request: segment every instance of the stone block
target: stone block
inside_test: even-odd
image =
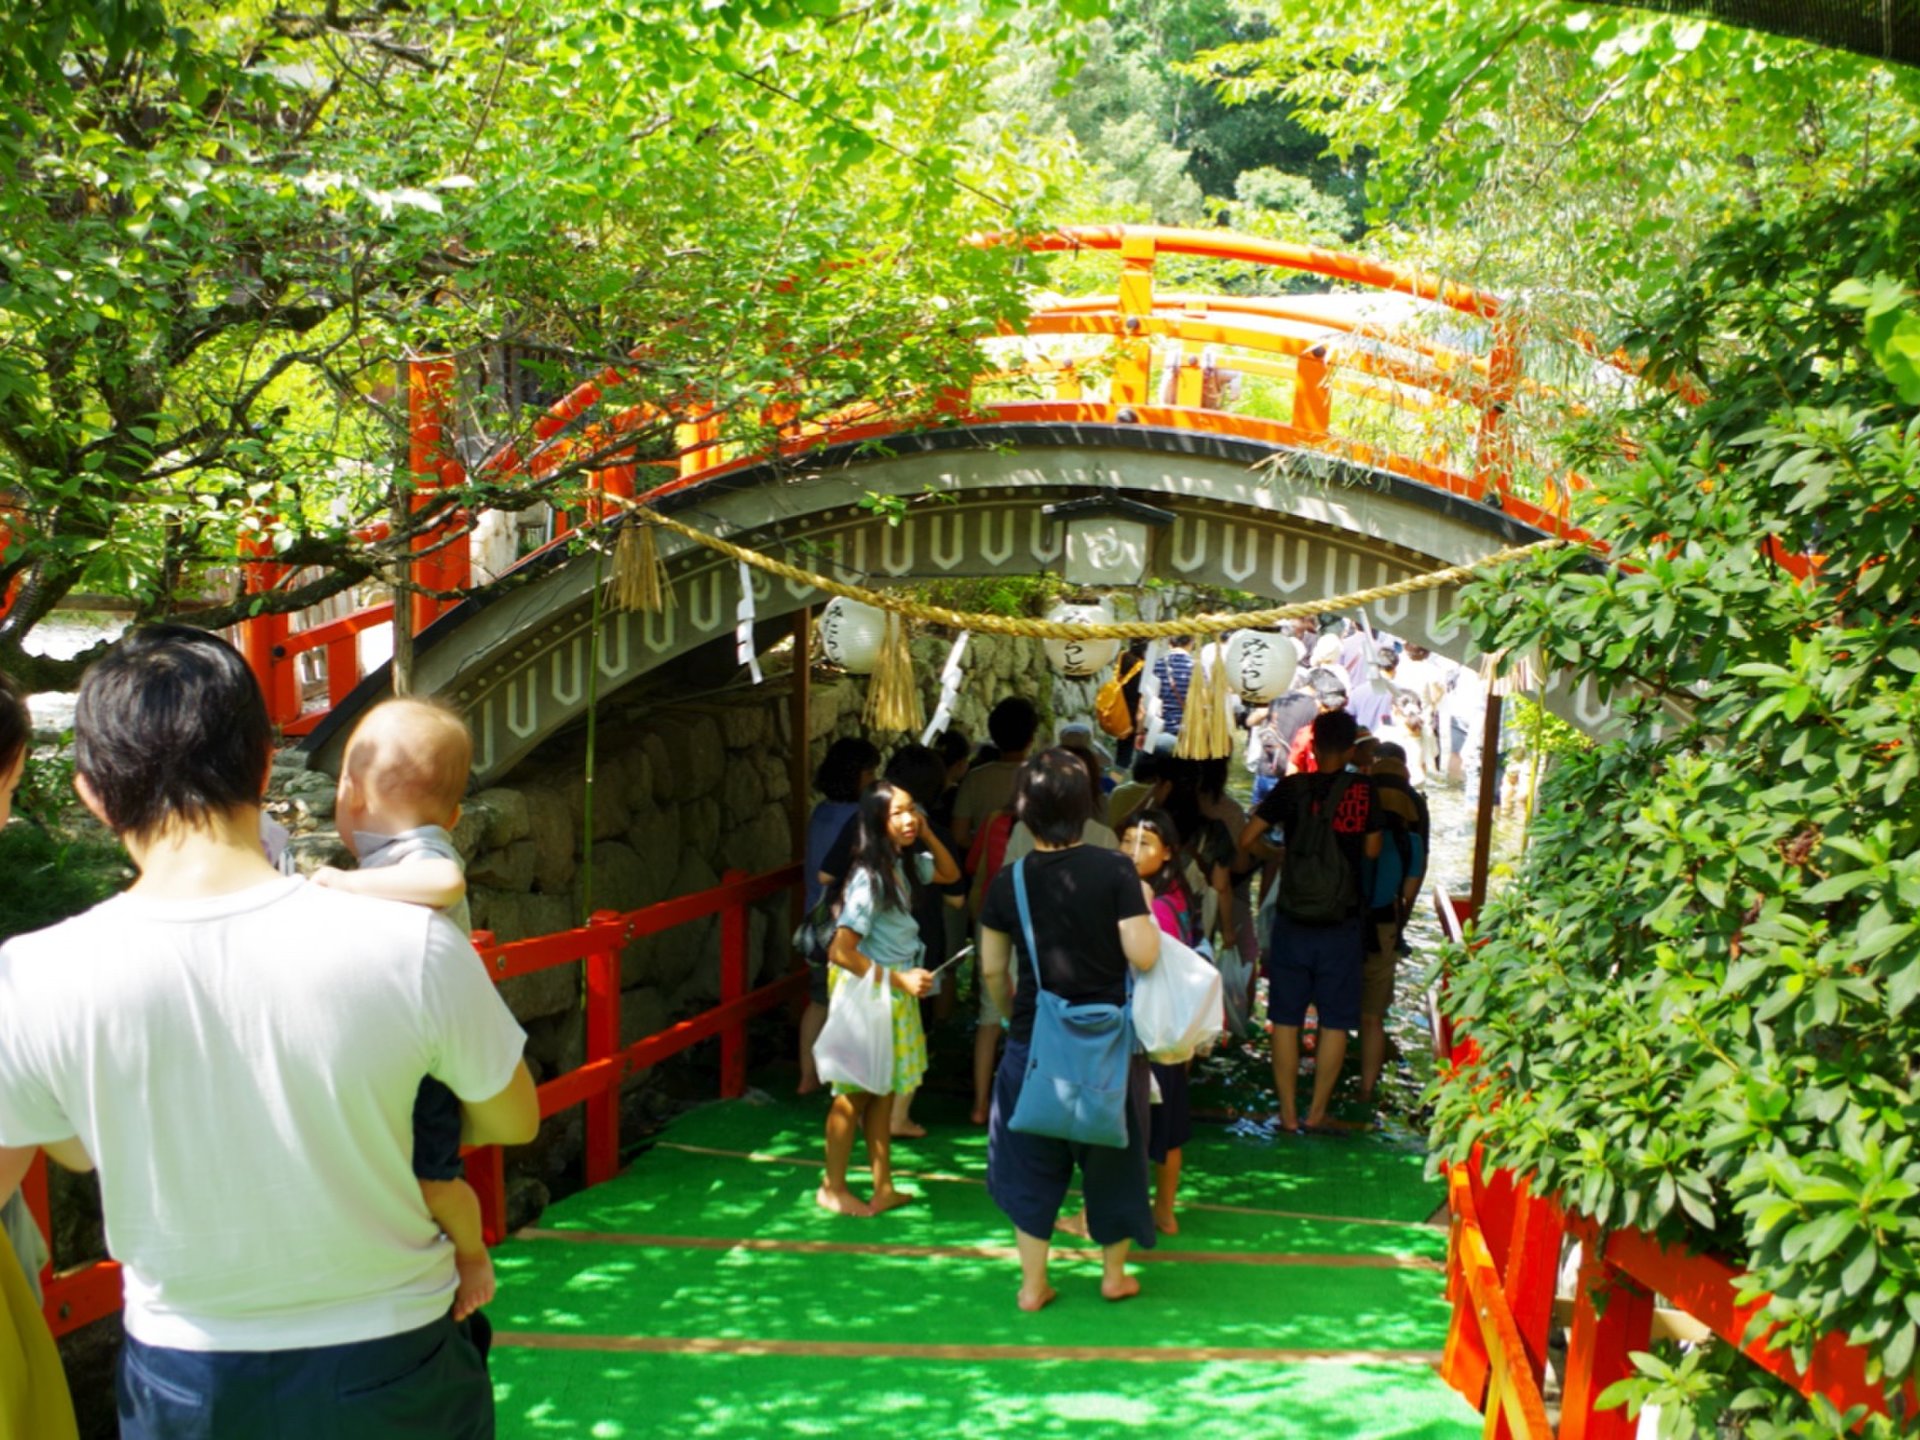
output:
[[[635,818],[628,832],[628,843],[644,863],[649,878],[643,883],[644,903],[651,903],[669,897],[673,875],[678,866],[682,850],[682,816],[678,807],[667,807]]]
[[[615,757],[613,777],[617,782],[622,801],[627,808],[630,823],[635,812],[650,812],[656,808],[653,768],[644,748],[637,740],[629,740]]]
[[[667,1028],[672,1021],[665,991],[657,987],[644,985],[622,991],[620,1037],[623,1045],[628,1045]]]
[[[287,852],[297,874],[308,875],[325,866],[349,869],[355,865],[354,858],[337,836],[329,831],[293,836],[288,843]]]
[[[618,841],[596,842],[593,852],[591,906],[593,910],[630,911],[647,903],[644,879],[647,866],[631,847]],[[576,878],[576,889],[584,889],[585,875],[584,868]],[[579,908],[584,914],[586,897],[582,894]]]
[[[790,798],[792,786],[787,758],[784,754],[770,752],[761,754],[756,762],[766,799],[771,802],[781,802]]]
[[[682,801],[706,795],[717,788],[725,773],[726,757],[718,722],[710,715],[684,714],[664,717],[656,733],[665,747],[673,797]]]
[[[725,820],[730,829],[744,824],[758,813],[765,799],[765,785],[759,768],[753,757],[739,756],[730,763],[721,790]]]
[[[597,767],[592,799],[593,836],[597,841],[623,835],[631,822],[630,812],[623,793],[623,781],[616,771],[610,775],[603,764]],[[584,773],[574,772],[558,787],[566,797],[576,837],[583,832],[586,807],[586,785]]]
[[[776,804],[763,807],[750,822],[731,827],[723,845],[723,858],[727,866],[758,874],[785,864],[790,857],[792,839],[790,818],[784,806]]]
[[[735,705],[729,707],[720,714],[722,737],[727,748],[734,750],[763,748],[771,742],[773,725],[771,711],[773,707],[762,701],[749,705]]]
[[[719,803],[711,797],[704,796],[683,805],[681,813],[681,839],[683,852],[706,856],[717,856],[720,847],[722,815]]]
[[[502,997],[516,1017],[524,1023],[578,1009],[581,989],[577,966],[561,966],[506,980],[498,987]]]
[[[470,862],[486,848],[485,835],[490,823],[490,814],[473,800],[462,802],[458,818],[450,831],[451,842],[464,860]]]
[[[489,819],[483,843],[487,848],[501,848],[531,836],[530,814],[525,797],[516,789],[495,787],[476,793],[468,803],[470,808],[482,811]]]
[[[469,885],[482,885],[503,891],[524,893],[531,889],[536,871],[536,847],[531,839],[519,839],[501,849],[487,850],[468,866]]]
[[[568,895],[575,872],[578,839],[568,801],[558,791],[544,786],[527,787],[523,792],[528,808],[531,839],[536,848],[535,885],[541,892],[550,895]]]
[[[664,741],[657,732],[650,731],[641,737],[640,744],[652,785],[653,800],[656,805],[670,804],[675,797],[672,761]]]
[[[521,894],[488,889],[469,892],[470,903],[478,896],[484,896],[485,924],[481,925],[479,912],[475,917],[476,928],[491,929],[499,943],[505,944],[574,927],[578,922],[571,895]]]
[[[845,712],[845,703],[854,686],[844,681],[827,684],[814,684],[809,693],[808,737],[810,742],[820,741],[832,735]]]

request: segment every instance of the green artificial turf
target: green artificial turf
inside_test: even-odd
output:
[[[1466,1440],[1481,1422],[1420,1358],[1443,1347],[1448,1311],[1435,1269],[1334,1264],[1339,1258],[1440,1261],[1446,1235],[1424,1222],[1441,1198],[1416,1147],[1388,1136],[1247,1138],[1202,1122],[1186,1152],[1180,1236],[1162,1239],[1160,1251],[1196,1254],[1134,1265],[1145,1294],[1119,1307],[1098,1298],[1099,1264],[1089,1255],[1055,1255],[1056,1303],[1036,1316],[1018,1312],[1011,1231],[985,1191],[986,1141],[954,1096],[925,1095],[915,1110],[934,1132],[894,1151],[916,1203],[868,1221],[829,1216],[815,1205],[825,1098],[757,1095],[688,1112],[616,1180],[553,1205],[537,1224],[547,1235],[514,1239],[494,1252],[501,1290],[488,1312],[504,1339],[492,1356],[502,1438],[681,1436],[755,1440],[759,1437],[1064,1437],[1133,1432],[1243,1440],[1292,1435],[1380,1440]],[[1033,1350],[1035,1359],[622,1351],[621,1340],[788,1344],[827,1341],[886,1347],[993,1346]],[[1276,1361],[1059,1357],[1055,1346],[1124,1352],[1214,1349],[1336,1352],[1340,1358]],[[708,1246],[604,1242],[604,1236],[702,1239]],[[994,1249],[986,1253],[893,1254],[888,1246]],[[877,1253],[802,1248],[818,1244],[881,1247]],[[866,1182],[856,1149],[855,1188]]]
[[[510,1243],[494,1253],[501,1292],[488,1311],[496,1329],[595,1335],[915,1343],[1172,1346],[1391,1350],[1441,1348],[1448,1315],[1441,1276],[1430,1271],[1170,1264],[1138,1269],[1154,1300],[1116,1308],[1097,1299],[1098,1263],[1093,1258],[1056,1261],[1061,1301],[1037,1316],[1024,1315],[1012,1304],[1020,1273],[1014,1259],[955,1256],[844,1255],[736,1250],[727,1252],[534,1240]]]
[[[919,1245],[1004,1245],[1012,1243],[1011,1227],[980,1183],[932,1180],[902,1181],[920,1201],[869,1222],[851,1221],[822,1212],[811,1200],[823,1174],[817,1165],[741,1160],[658,1147],[642,1156],[618,1179],[551,1206],[538,1222],[543,1229],[643,1234],[871,1242]],[[1422,1224],[1379,1225],[1190,1209],[1181,1211],[1181,1234],[1161,1241],[1166,1248],[1187,1251],[1243,1251],[1445,1258],[1445,1231]]]
[[[1282,1366],[1243,1363],[1127,1363],[1071,1360],[971,1362],[882,1359],[857,1362],[782,1356],[596,1354],[503,1349],[492,1356],[502,1440],[639,1440],[643,1437],[684,1437],[688,1440],[818,1440],[822,1437],[904,1440],[951,1436],[963,1440],[1100,1440],[1118,1434],[1246,1440],[1472,1440],[1481,1433],[1480,1417],[1426,1366],[1320,1362]]]

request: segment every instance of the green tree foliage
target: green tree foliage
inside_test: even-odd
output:
[[[1482,1045],[1482,1069],[1439,1090],[1434,1140],[1455,1158],[1476,1145],[1606,1226],[1635,1226],[1737,1259],[1782,1344],[1803,1364],[1817,1338],[1836,1331],[1869,1348],[1898,1418],[1868,1423],[1869,1436],[1914,1433],[1897,1393],[1915,1375],[1920,1316],[1920,805],[1920,416],[1904,385],[1920,270],[1920,165],[1912,160],[1877,183],[1720,231],[1670,283],[1637,327],[1657,375],[1689,374],[1709,388],[1699,406],[1663,395],[1638,417],[1639,460],[1600,478],[1585,520],[1609,548],[1607,566],[1564,551],[1469,586],[1462,607],[1481,647],[1530,647],[1569,677],[1593,677],[1628,707],[1624,735],[1562,758],[1544,789],[1528,857],[1482,918],[1483,947],[1456,957],[1448,1005]],[[1798,1399],[1724,1352],[1709,1363],[1649,1359],[1619,1397],[1662,1399],[1675,1433],[1714,1435],[1716,1423],[1744,1417],[1753,1436],[1840,1434],[1855,1418]]]
[[[485,470],[488,454],[531,444],[529,405],[614,362],[629,375],[610,399],[656,407],[658,422],[625,438],[653,455],[672,448],[670,409],[710,406],[727,440],[755,443],[771,386],[806,417],[870,396],[915,406],[980,363],[973,340],[1019,304],[1015,255],[965,246],[968,231],[1029,223],[1051,185],[1012,145],[970,135],[994,56],[1004,47],[1047,56],[1101,0],[1033,8],[1015,0],[841,6],[832,0],[439,1],[301,10],[200,0],[7,0],[0,12],[0,481],[10,539],[0,560],[0,589],[19,587],[0,629],[0,666],[46,688],[69,684],[82,662],[41,661],[21,648],[32,627],[77,586],[131,594],[149,616],[179,608],[209,564],[234,563],[246,541],[265,546],[308,578],[265,605],[291,609],[378,574],[405,550],[410,530],[459,509],[524,506],[538,490]],[[393,361],[426,350],[463,357],[462,441],[472,483],[369,549],[351,531],[404,498],[409,481],[392,473],[405,414]],[[532,385],[505,387],[499,345],[543,358]],[[228,623],[263,602],[214,596],[200,623]],[[547,488],[578,483],[573,464],[547,478]]]
[[[1869,185],[1902,159],[1920,133],[1920,74],[1704,20],[1549,0],[1494,4],[1486,0],[1360,0],[1336,8],[1306,0],[1256,0],[1248,7],[1271,27],[1268,35],[1216,48],[1199,59],[1227,101],[1284,102],[1340,156],[1370,155],[1371,245],[1404,251],[1455,277],[1509,293],[1530,312],[1603,331],[1657,294],[1695,258],[1704,239],[1725,225],[1768,219],[1817,196]]]
[[[995,85],[995,114],[989,125],[1019,115],[1034,138],[1080,156],[1087,168],[1067,196],[1075,220],[1187,225],[1234,219],[1219,208],[1241,198],[1239,180],[1249,171],[1297,177],[1298,193],[1266,186],[1262,211],[1298,210],[1315,233],[1349,234],[1359,221],[1361,167],[1344,164],[1277,99],[1226,104],[1197,56],[1219,46],[1260,43],[1268,34],[1266,24],[1229,0],[1117,0],[1108,18],[1085,25],[1071,79],[1049,55],[1013,57]]]

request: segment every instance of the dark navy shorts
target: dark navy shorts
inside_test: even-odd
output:
[[[481,1353],[467,1325],[456,1325],[448,1316],[416,1330],[381,1339],[334,1346],[263,1352],[196,1352],[149,1346],[127,1336],[118,1367],[117,1394],[120,1440],[482,1440],[495,1437],[494,1398]]]
[[[1316,1011],[1321,1029],[1357,1030],[1360,1020],[1366,928],[1360,916],[1331,925],[1315,926],[1301,925],[1284,914],[1276,916],[1269,954],[1269,1017],[1276,1026],[1300,1027],[1310,1004]]]
[[[424,1079],[416,1096],[413,1114],[413,1174],[419,1180],[450,1181],[464,1178],[464,1164],[461,1157],[461,1108],[458,1098],[441,1082],[429,1077]]]
[[[1090,1238],[1102,1246],[1130,1240],[1142,1248],[1152,1248],[1156,1238],[1149,1195],[1150,1168],[1147,1153],[1149,1094],[1147,1062],[1143,1056],[1134,1057],[1129,1077],[1128,1143],[1125,1148],[1081,1144],[1012,1130],[1008,1123],[1020,1098],[1029,1056],[1028,1042],[1009,1039],[995,1074],[989,1124],[988,1186],[991,1197],[1023,1234],[1050,1239],[1076,1169],[1080,1172]]]

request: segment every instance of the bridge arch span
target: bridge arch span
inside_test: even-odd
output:
[[[845,444],[807,455],[803,464],[755,464],[661,494],[654,504],[705,530],[855,584],[876,586],[1058,569],[1061,526],[1040,512],[1047,503],[1101,494],[1136,499],[1175,513],[1176,522],[1155,539],[1150,571],[1161,579],[1234,588],[1285,603],[1359,590],[1474,559],[1545,534],[1497,507],[1344,459],[1233,435],[1149,424],[1051,422],[960,426],[888,436],[884,446]],[[546,738],[585,713],[595,564],[555,546],[438,619],[416,641],[415,689],[459,706],[475,730],[475,783],[495,783]],[[664,614],[605,614],[602,619],[599,697],[734,630],[739,589],[736,564],[664,531],[658,537],[674,599]],[[1457,590],[1442,588],[1376,605],[1371,618],[1396,634],[1464,660],[1464,640],[1446,624]],[[308,738],[309,763],[331,771],[357,715],[388,691],[387,673],[370,675]],[[769,622],[827,598],[815,589],[754,571],[756,617]],[[1554,689],[1548,703],[1586,730],[1603,725],[1608,711],[1590,695]],[[872,505],[874,495],[907,502],[894,524]]]

